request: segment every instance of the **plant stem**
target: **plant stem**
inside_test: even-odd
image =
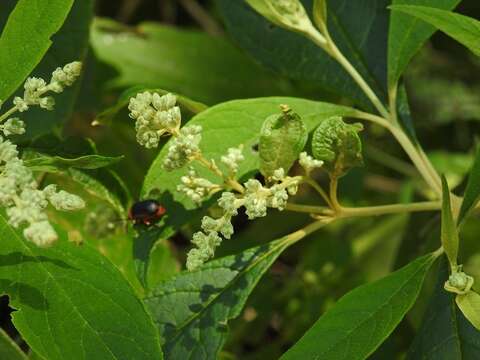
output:
[[[381,115],[386,118],[389,118],[389,114],[387,110],[374,92],[358,72],[341,52],[335,44],[328,33],[329,32],[324,33],[325,37],[316,30],[308,32],[308,35],[313,42],[322,48],[340,64],[363,91]],[[325,45],[325,38],[327,42]]]
[[[336,211],[337,212],[341,209],[341,205],[339,203],[337,195],[338,189],[338,178],[335,176],[331,176],[330,183],[330,198],[332,205],[332,209]]]
[[[303,177],[302,178],[302,182],[306,183],[315,189],[319,194],[325,201],[330,208],[333,208],[333,204],[332,204],[328,195],[318,183],[310,177],[309,176],[305,176]]]
[[[323,214],[327,214],[329,211],[332,215],[333,213],[329,208],[325,207],[309,205],[297,204],[291,203],[287,203],[285,209],[290,211],[307,213],[314,214],[319,213]]]
[[[16,106],[14,106],[2,115],[0,117],[0,123],[6,120],[10,116],[18,110]]]
[[[305,237],[310,234],[316,231],[335,220],[334,218],[329,218],[331,219],[324,219],[313,222],[303,228],[292,233],[288,235],[287,235],[285,240],[288,244],[289,246],[297,242]]]
[[[391,214],[407,212],[415,212],[430,211],[439,210],[441,207],[441,201],[430,201],[428,202],[422,202],[406,204],[399,204],[385,205],[366,207],[351,208],[343,207],[340,210],[339,217],[356,217],[373,216]]]
[[[432,211],[439,210],[441,207],[441,201],[429,201],[427,202],[421,202],[406,204],[394,204],[374,206],[350,208],[348,207],[340,207],[337,212],[334,212],[330,209],[325,207],[288,203],[286,209],[291,211],[308,213],[341,218],[375,216],[392,214],[413,212]]]
[[[385,119],[373,114],[368,113],[357,110],[353,116],[353,117],[373,122],[382,126],[388,129],[402,147],[418,170],[427,184],[439,195],[441,194],[440,180],[437,174],[426,157],[421,155],[423,152],[420,147],[413,144],[410,139],[401,128]]]
[[[198,162],[206,168],[213,172],[216,175],[224,179],[224,184],[240,193],[244,193],[244,188],[239,182],[234,179],[229,177],[225,177],[225,176],[222,171],[218,168],[214,162],[207,160],[202,154],[198,154],[195,158]]]

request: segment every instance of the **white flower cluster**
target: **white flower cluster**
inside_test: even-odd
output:
[[[180,168],[186,165],[196,156],[200,154],[200,150],[199,145],[201,141],[201,135],[202,127],[198,125],[184,126],[170,142],[167,155],[163,163],[163,167],[168,171]]]
[[[299,163],[305,171],[307,175],[308,176],[314,169],[322,167],[324,163],[323,161],[315,159],[311,156],[306,153],[307,152],[301,152],[299,156]]]
[[[200,203],[217,190],[221,188],[219,185],[213,183],[206,179],[199,177],[195,170],[192,168],[190,168],[187,176],[181,176],[181,184],[177,186],[177,191],[182,192],[189,197],[192,201],[196,203]]]
[[[28,110],[30,106],[38,105],[42,108],[48,110],[52,110],[55,104],[54,98],[50,96],[42,96],[50,91],[57,93],[63,92],[64,88],[72,85],[79,76],[81,72],[82,65],[81,62],[73,62],[66,65],[62,68],[57,68],[52,74],[51,81],[47,84],[44,79],[33,77],[28,78],[25,82],[24,87],[24,93],[23,98],[18,96],[14,98],[13,102],[17,110],[21,112]]]
[[[137,141],[143,146],[147,148],[154,148],[158,147],[161,136],[165,134],[176,134],[180,128],[181,122],[181,115],[180,108],[176,105],[176,97],[169,93],[163,96],[156,93],[151,93],[147,91],[139,94],[130,99],[129,108],[130,112],[129,116],[136,120],[135,126],[137,134]]]
[[[57,234],[49,222],[45,210],[49,202],[58,210],[76,210],[84,207],[85,203],[82,199],[75,195],[62,191],[56,192],[56,185],[49,185],[42,190],[37,189],[37,184],[30,169],[25,166],[22,160],[18,158],[18,152],[16,146],[8,140],[0,138],[0,162],[2,169],[0,173],[0,205],[6,208],[6,213],[9,219],[9,223],[14,227],[18,227],[25,223],[29,225],[23,231],[26,238],[39,246],[50,246],[57,238]]]
[[[194,270],[214,256],[215,250],[220,244],[222,240],[220,233],[224,238],[229,239],[232,235],[234,230],[231,221],[232,217],[237,215],[239,207],[244,206],[249,219],[266,216],[268,207],[284,211],[289,195],[294,195],[297,191],[301,177],[286,177],[283,169],[279,169],[275,171],[273,178],[276,182],[269,187],[263,186],[258,180],[250,179],[244,184],[245,189],[245,193],[237,196],[230,192],[224,192],[218,201],[218,205],[223,209],[223,216],[217,219],[206,216],[202,221],[202,232],[198,232],[194,234],[192,243],[197,246],[188,253],[186,266],[188,270]]]
[[[235,148],[229,148],[227,151],[227,155],[222,156],[221,158],[221,162],[225,165],[226,165],[229,171],[231,176],[234,176],[238,171],[239,163],[243,161],[244,157],[242,153],[243,147],[241,144],[239,147]]]
[[[42,190],[38,189],[37,183],[31,170],[25,166],[19,155],[16,145],[0,136],[0,206],[5,207],[9,224],[16,228],[26,224],[23,234],[30,241],[42,247],[51,245],[58,237],[54,229],[48,220],[45,210],[50,202],[57,210],[76,210],[84,207],[85,203],[81,198],[62,190],[57,192],[56,185],[49,185]],[[81,62],[73,62],[61,68],[57,68],[52,74],[51,81],[47,84],[43,79],[32,77],[27,79],[24,85],[24,97],[15,97],[13,101],[14,107],[0,117],[0,122],[6,119],[0,126],[3,136],[20,135],[25,132],[25,123],[17,118],[6,118],[12,114],[28,110],[30,106],[37,105],[50,111],[55,103],[52,97],[43,95],[50,91],[57,93],[62,92],[66,86],[71,86],[81,73]]]
[[[21,135],[25,133],[25,123],[21,120],[20,119],[15,117],[16,118],[11,118],[7,120],[1,125],[0,126],[0,131],[2,131],[5,136],[16,135]]]
[[[223,216],[217,219],[206,216],[202,219],[202,228],[203,232],[198,232],[193,235],[192,243],[197,247],[191,250],[190,250],[187,256],[186,266],[188,270],[192,271],[198,268],[214,256],[215,250],[221,243],[222,239],[218,233],[222,234],[226,239],[230,238],[234,231],[230,219],[238,213],[237,209],[243,205],[243,199],[237,199],[233,193],[229,192],[224,192],[218,202],[219,206],[224,210]]]

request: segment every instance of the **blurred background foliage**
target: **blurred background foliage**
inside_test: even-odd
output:
[[[75,107],[62,128],[57,126],[56,133],[67,137],[92,139],[90,145],[82,141],[71,141],[70,154],[76,151],[115,156],[126,155],[123,160],[109,170],[94,170],[80,174],[46,175],[44,183],[54,181],[84,195],[89,205],[84,212],[67,215],[52,213],[57,223],[67,229],[71,240],[80,244],[89,240],[122,271],[140,294],[142,289],[136,278],[132,256],[133,231],[125,223],[125,209],[139,196],[144,176],[158,150],[145,150],[136,143],[133,123],[125,110],[103,112],[115,104],[124,90],[137,85],[171,91],[208,105],[233,99],[277,95],[293,96],[328,101],[346,102],[309,83],[292,80],[263,68],[238,47],[227,35],[213,1],[179,0],[127,0],[117,1],[97,0],[83,79]],[[223,359],[275,359],[293,344],[334,301],[356,286],[381,277],[435,246],[438,241],[439,218],[427,214],[399,215],[340,222],[313,235],[283,254],[254,291],[241,317],[232,322],[228,343],[222,355]],[[471,163],[480,128],[480,62],[464,48],[442,34],[436,34],[413,61],[408,70],[406,82],[418,137],[437,168],[449,178],[449,184],[462,188]],[[383,129],[371,126],[364,134],[366,168],[354,170],[341,181],[341,199],[346,204],[355,205],[379,204],[410,200],[425,192],[413,168],[400,148]],[[250,223],[242,213],[236,221],[236,236],[223,244],[217,256],[227,255],[279,237],[298,228],[309,221],[309,216],[274,212],[266,218]],[[198,228],[198,223],[190,223],[168,241],[159,243],[154,249],[148,276],[151,287],[182,269],[191,234]],[[394,333],[371,358],[376,359],[392,359],[406,351],[420,325],[428,296],[421,296],[417,304]],[[465,226],[462,241],[462,260],[468,273],[480,275],[480,255],[474,255],[479,249],[480,222],[473,218]],[[480,19],[480,3],[476,0],[464,0],[457,11]],[[14,337],[15,331],[9,321],[8,298],[2,297],[1,325]],[[314,194],[303,188],[296,200],[306,203],[317,201]],[[35,144],[52,146],[53,140],[44,137],[36,140]],[[431,293],[435,279],[431,278],[423,292]],[[192,112],[184,111],[185,120],[192,116]]]

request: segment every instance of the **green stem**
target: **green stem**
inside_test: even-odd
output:
[[[6,120],[7,119],[14,113],[18,110],[16,106],[14,106],[2,115],[0,117],[0,123]]]
[[[322,48],[342,66],[357,84],[363,91],[381,115],[386,118],[389,118],[389,113],[375,93],[366,82],[363,78],[338,48],[327,32],[325,33],[325,37],[316,30],[308,32],[307,36],[316,44]],[[324,43],[326,38],[326,44]]]
[[[324,200],[331,209],[333,206],[328,195],[322,187],[314,180],[312,178],[308,176],[304,176],[303,178],[302,176],[302,182],[306,183],[315,189],[317,192]]]
[[[376,115],[360,111],[357,110],[353,116],[353,117],[373,122],[382,126],[389,130],[410,158],[415,166],[418,170],[427,184],[435,191],[437,195],[441,195],[441,190],[440,181],[438,175],[434,170],[427,158],[421,155],[423,152],[420,147],[413,144],[410,139],[400,127]]]
[[[336,211],[337,213],[341,208],[341,206],[338,200],[337,194],[338,192],[338,178],[335,176],[331,176],[330,183],[330,198],[332,205],[332,209]]]
[[[239,182],[234,179],[229,177],[225,177],[225,176],[221,170],[216,166],[214,162],[207,160],[202,154],[198,154],[195,158],[200,164],[211,171],[216,175],[221,178],[224,179],[224,184],[232,189],[238,191],[236,192],[242,193],[244,192],[244,188]]]
[[[406,204],[395,204],[375,206],[351,208],[347,207],[340,207],[337,214],[332,211],[332,210],[325,207],[288,203],[286,209],[291,211],[308,213],[340,218],[375,216],[402,213],[429,211],[433,211],[441,209],[441,201],[430,201],[428,202],[421,202]]]
[[[331,210],[329,208],[325,207],[310,205],[297,204],[291,203],[287,203],[285,209],[290,211],[306,213],[313,214],[326,214],[328,213],[333,214]]]
[[[339,214],[339,217],[357,217],[374,216],[399,213],[412,212],[433,211],[441,209],[441,201],[431,201],[429,202],[422,202],[406,204],[399,204],[385,205],[366,207],[350,208],[342,207]]]
[[[310,234],[316,231],[335,220],[334,218],[329,218],[331,219],[324,219],[313,222],[303,228],[292,233],[286,236],[285,241],[288,245],[289,246],[297,242],[305,237]]]

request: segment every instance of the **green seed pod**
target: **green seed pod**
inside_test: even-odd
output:
[[[350,168],[363,165],[362,148],[361,140],[358,134],[363,129],[363,125],[359,123],[352,124],[348,124],[343,121],[341,117],[333,117],[322,121],[313,134],[312,145],[312,150],[313,154],[316,159],[324,161],[324,167],[332,176],[339,177],[345,174]]]
[[[259,144],[260,170],[263,176],[268,179],[272,176],[275,170],[282,168],[287,173],[303,149],[308,137],[306,127],[302,119],[286,105],[281,105],[282,113],[269,116],[265,121],[262,127],[261,131]]]

